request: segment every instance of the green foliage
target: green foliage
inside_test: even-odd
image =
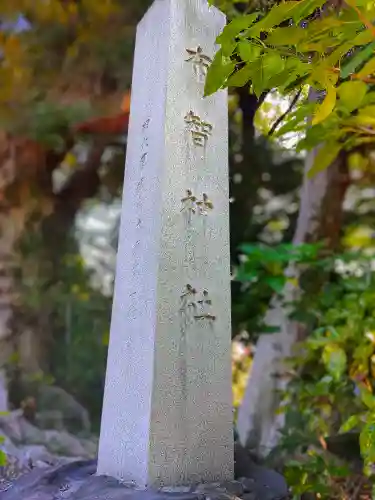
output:
[[[309,446],[317,449],[318,456],[334,459],[324,448],[325,441],[344,433],[357,432],[365,474],[372,475],[375,461],[375,395],[375,316],[373,312],[373,305],[375,297],[375,277],[368,259],[356,260],[356,269],[347,275],[337,274],[332,261],[332,276],[330,282],[326,283],[318,295],[305,294],[301,302],[295,305],[295,314],[308,313],[314,325],[313,332],[305,342],[300,343],[295,358],[291,360],[294,376],[285,397],[287,412],[297,411],[302,416],[304,428],[311,437]],[[303,485],[304,491],[317,492],[316,473],[316,463],[310,460],[295,478],[294,488],[297,494]],[[296,431],[290,425],[285,430],[281,447],[285,446]],[[335,481],[336,473],[330,472],[327,465],[325,473],[330,475],[329,485]],[[301,443],[297,438],[294,453],[301,450]],[[321,498],[331,498],[327,492]]]
[[[282,458],[285,468],[284,472],[296,498],[305,493],[319,494],[321,499],[346,498],[345,484],[351,477],[351,465],[362,459],[364,473],[372,478],[375,461],[375,316],[373,306],[375,298],[375,276],[372,259],[360,253],[349,252],[339,255],[325,255],[323,245],[281,245],[273,247],[254,245],[242,245],[244,257],[236,277],[249,287],[243,292],[255,296],[266,287],[270,296],[281,291],[288,279],[284,274],[286,265],[292,261],[302,273],[298,284],[302,292],[294,303],[290,304],[291,318],[307,326],[311,333],[306,340],[298,344],[293,356],[289,361],[287,371],[290,382],[284,397],[282,408],[285,413],[286,424],[283,430],[280,444],[271,455],[271,459]],[[323,272],[325,278],[312,287],[311,282]],[[336,440],[343,440],[340,450],[331,443]]]
[[[370,20],[375,18],[375,7],[372,0],[350,1],[347,8],[333,8],[324,0],[281,1],[267,11],[258,11],[233,18],[216,40],[220,48],[215,57],[214,65],[209,70],[204,94],[209,95],[218,89],[228,87],[241,87],[249,83],[251,92],[259,97],[275,88],[283,96],[289,96],[299,88],[310,87],[310,96],[299,104],[296,110],[290,113],[274,135],[279,138],[290,132],[304,132],[305,137],[299,142],[297,150],[311,149],[324,144],[310,173],[312,175],[327,167],[341,150],[354,151],[366,144],[371,146],[375,142],[373,107],[375,100],[375,67],[374,48],[375,28]]]
[[[307,265],[316,261],[320,246],[305,244],[297,246],[290,244],[281,244],[273,246],[254,244],[245,244],[240,247],[242,257],[242,261],[235,274],[235,280],[242,283],[242,295],[240,304],[234,304],[233,311],[234,317],[240,316],[247,303],[254,304],[251,317],[246,312],[247,323],[241,326],[249,331],[252,340],[260,333],[272,333],[278,331],[276,327],[264,324],[263,320],[270,298],[274,293],[280,294],[288,281],[293,284],[294,280],[285,276],[284,271],[289,262]],[[325,262],[321,262],[322,267]]]
[[[30,227],[24,233],[17,247],[20,265],[16,270],[15,277],[19,298],[17,303],[14,329],[21,332],[30,325],[35,329],[40,331],[47,330],[48,346],[48,359],[49,365],[43,375],[43,382],[52,377],[54,382],[65,389],[74,396],[89,410],[95,429],[99,429],[108,337],[108,326],[110,321],[111,297],[106,296],[92,285],[92,273],[85,266],[73,236],[66,235],[66,248],[62,249],[58,267],[54,263],[51,257],[52,248],[46,248],[40,232]]]

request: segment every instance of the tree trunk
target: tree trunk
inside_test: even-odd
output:
[[[277,376],[285,369],[285,360],[291,356],[294,346],[306,333],[301,325],[289,319],[288,311],[283,307],[282,302],[290,302],[298,298],[298,289],[288,282],[283,293],[283,301],[274,299],[266,316],[265,323],[280,328],[278,333],[261,335],[257,344],[248,384],[242,404],[239,409],[237,426],[241,444],[248,447],[260,456],[265,456],[277,443],[280,429],[284,423],[283,414],[276,415],[280,404],[280,392],[286,388],[286,380]],[[339,244],[344,198],[349,182],[345,156],[341,155],[329,168],[311,179],[306,176],[312,165],[315,153],[307,155],[305,163],[303,184],[301,190],[299,214],[293,242],[296,245],[303,243],[312,243],[324,240],[329,248],[334,248]],[[286,273],[298,277],[294,268],[290,265]]]

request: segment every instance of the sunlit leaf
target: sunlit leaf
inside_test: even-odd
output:
[[[347,357],[345,352],[342,348],[335,344],[329,344],[324,347],[322,357],[323,361],[328,371],[332,376],[338,380],[343,374],[346,368],[347,361]]]
[[[339,433],[344,433],[349,432],[359,425],[361,424],[361,419],[359,415],[352,415],[343,423],[339,430]]]
[[[261,53],[261,48],[253,44],[251,44],[247,42],[240,42],[238,45],[238,49],[241,59],[246,62],[250,62],[254,61],[259,57]]]
[[[360,106],[368,90],[368,86],[364,82],[360,81],[348,81],[350,82],[345,82],[338,87],[338,95],[341,103],[348,111],[352,111]]]
[[[228,76],[234,71],[235,65],[233,62],[227,62],[223,57],[222,52],[220,49],[216,54],[209,68],[205,83],[204,95],[207,96],[211,95],[223,86]]]
[[[311,124],[315,125],[321,122],[327,118],[332,112],[335,106],[336,102],[336,88],[332,85],[328,87],[326,96],[321,104],[317,106],[317,108]]]

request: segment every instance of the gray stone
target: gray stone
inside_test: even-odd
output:
[[[201,492],[203,493],[208,492],[213,490],[225,492],[226,491],[224,487],[222,487],[220,482],[215,482],[213,483],[206,483],[198,484],[195,489],[195,492],[199,493]]]
[[[43,431],[34,426],[25,419],[20,412],[13,412],[8,415],[0,417],[0,434],[4,434],[10,438],[15,444],[43,444],[45,440]]]
[[[226,492],[224,494],[224,492],[212,490],[212,491],[206,493],[206,500],[237,500],[237,497]]]
[[[89,458],[96,458],[98,449],[98,445],[97,441],[89,439],[80,439],[81,444],[85,450]]]
[[[80,440],[72,435],[66,432],[61,432],[52,430],[50,431],[45,431],[45,442],[47,447],[50,452],[55,454],[62,455],[66,455],[80,457],[90,458],[88,453],[85,448],[82,444]]]
[[[225,16],[205,0],[156,0],[138,27],[133,71],[132,96],[118,252],[98,461],[98,473],[134,481],[140,486],[180,485],[233,479],[233,410],[232,406],[230,288],[227,91],[222,90],[204,99],[204,66],[200,51],[212,59],[217,49],[215,41],[226,23]]]
[[[243,484],[239,481],[226,481],[220,484],[220,486],[224,488],[231,494],[237,496],[241,496],[244,492],[244,488]]]
[[[3,440],[0,444],[0,449],[6,453],[8,455],[17,456],[19,450],[8,436],[3,433],[5,432],[0,431],[0,435]]]
[[[14,443],[17,444],[22,442],[22,432],[20,424],[21,414],[19,413],[15,414],[11,413],[5,416],[0,416],[0,434],[5,435]]]
[[[250,492],[257,491],[264,495],[264,498],[285,498],[289,495],[289,490],[286,482],[282,475],[277,472],[262,466],[255,464],[247,450],[238,443],[236,443],[234,456],[235,462],[235,475],[238,479],[242,477],[241,481],[244,486],[245,490]]]
[[[68,431],[76,433],[79,432],[84,432],[89,433],[90,429],[90,421],[88,412],[77,400],[63,389],[59,387],[50,385],[41,385],[37,388],[36,395],[36,400],[39,416],[39,418],[43,419],[43,413],[52,415],[53,411],[56,419],[59,412],[62,417],[62,424]],[[55,424],[60,426],[60,423]]]
[[[58,410],[53,410],[51,411],[45,411],[36,413],[35,420],[36,425],[40,428],[45,429],[64,430],[64,420],[63,413]]]
[[[240,478],[240,481],[243,486],[244,492],[245,493],[251,492],[254,488],[255,480],[251,478]]]
[[[9,411],[8,404],[8,381],[6,376],[6,372],[3,368],[0,371],[0,412],[5,412]]]
[[[96,461],[75,461],[77,462],[45,468],[35,469],[9,484],[4,486],[9,488],[0,495],[1,500],[56,500],[60,499],[73,500],[240,500],[286,500],[286,496],[281,497],[274,494],[270,488],[266,488],[252,480],[246,483],[244,479],[240,482],[245,483],[246,493],[238,497],[229,493],[223,493],[221,489],[217,489],[211,484],[209,489],[205,493],[203,485],[199,489],[203,492],[188,492],[181,488],[167,488],[163,491],[151,489],[141,490],[134,487],[126,486],[116,479],[105,476],[95,476],[96,466]]]
[[[29,462],[33,464],[39,461],[43,462],[50,465],[56,463],[57,459],[50,453],[48,451],[45,446],[41,445],[27,445],[29,446],[19,447],[19,455],[22,456],[24,461]]]
[[[259,500],[257,494],[253,492],[254,493],[245,493],[242,497],[241,496],[242,500]]]
[[[163,487],[159,490],[162,492],[167,493],[186,493],[191,492],[191,487],[189,486],[169,486],[167,487]]]

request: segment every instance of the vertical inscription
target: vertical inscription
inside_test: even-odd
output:
[[[184,61],[191,63],[193,69],[193,73],[198,83],[204,83],[206,78],[209,65],[212,63],[212,59],[203,53],[203,49],[199,46],[195,49],[186,49],[186,51],[190,57]]]
[[[135,187],[134,220],[137,233],[137,238],[132,249],[132,272],[135,283],[139,284],[141,273],[141,267],[140,256],[142,253],[142,239],[140,233],[143,225],[142,216],[145,189],[144,186],[145,181],[144,174],[144,169],[147,163],[149,151],[149,141],[148,128],[150,123],[150,119],[147,119],[143,124],[141,130],[141,148],[139,162],[139,167],[140,177]],[[129,316],[130,319],[135,319],[139,316],[138,299],[139,291],[137,286],[137,290],[130,293]]]
[[[207,142],[212,133],[213,127],[210,123],[203,120],[191,110],[185,115],[184,120],[187,125],[187,127],[191,134],[193,145],[201,147],[206,147]]]
[[[197,193],[191,189],[187,189],[184,196],[181,199],[182,206],[181,211],[185,218],[185,262],[188,269],[192,271],[193,277],[195,273],[195,266],[193,232],[193,220],[197,216],[201,216],[205,217],[214,209],[214,205],[207,192]],[[180,313],[181,317],[181,330],[182,340],[186,341],[186,331],[190,325],[195,322],[212,324],[216,320],[216,316],[212,311],[212,300],[207,290],[199,292],[192,285],[187,284],[184,291],[180,297],[181,301]],[[213,125],[209,122],[203,119],[191,109],[184,117],[185,127],[188,132],[191,145],[199,149],[202,148],[205,150],[213,131]],[[204,83],[209,66],[212,62],[211,58],[204,54],[203,49],[199,46],[195,49],[185,49],[189,56],[185,61],[192,65],[194,75],[198,83]],[[206,226],[204,222],[204,238],[206,235]],[[199,165],[195,164],[195,170],[199,171]],[[204,155],[200,158],[204,161]]]

